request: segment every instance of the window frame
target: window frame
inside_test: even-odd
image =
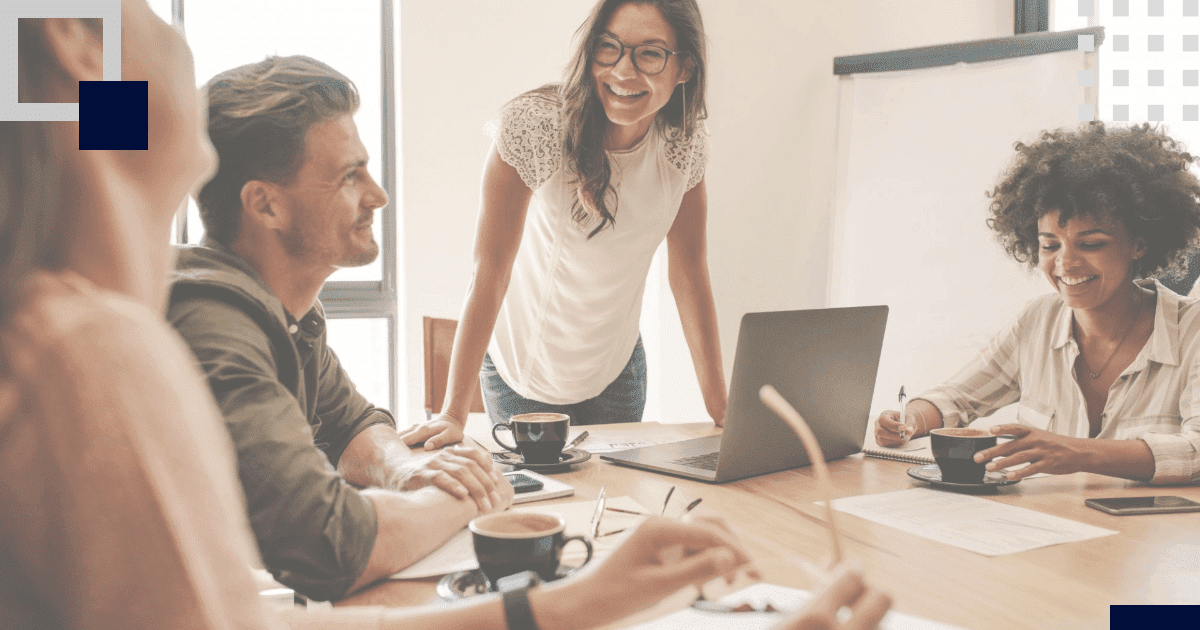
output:
[[[397,155],[394,15],[394,0],[380,0],[380,10],[382,122],[381,133],[382,188],[389,193],[389,203],[379,210],[382,227],[380,248],[381,264],[381,279],[377,281],[351,281],[333,280],[325,282],[319,297],[329,319],[386,319],[388,331],[388,356],[389,407],[394,416],[400,407],[397,377],[398,354],[398,198],[396,185],[398,180]],[[176,238],[179,243],[187,243],[187,201],[177,210],[175,224]],[[185,0],[171,0],[172,22],[186,37]]]

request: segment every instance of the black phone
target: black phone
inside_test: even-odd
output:
[[[513,487],[516,494],[520,494],[537,491],[542,489],[544,485],[542,481],[533,478],[525,474],[517,472],[511,473],[504,473]]]
[[[1110,514],[1117,515],[1156,514],[1165,513],[1194,512],[1200,511],[1200,503],[1176,496],[1143,496],[1141,497],[1123,497],[1088,499],[1084,501],[1087,506]]]

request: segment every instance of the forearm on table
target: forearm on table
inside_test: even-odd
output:
[[[398,489],[403,481],[401,477],[403,463],[412,458],[412,452],[403,442],[394,428],[385,424],[378,424],[367,427],[353,438],[343,453],[338,463],[337,469],[344,479],[360,487],[375,487],[391,489]]]
[[[450,415],[465,425],[480,368],[508,285],[509,272],[495,269],[493,265],[479,264],[467,296],[462,317],[457,329],[451,355],[446,397],[441,412]]]
[[[702,393],[708,406],[724,403],[727,395],[724,377],[716,310],[706,263],[702,255],[694,255],[669,264],[669,280],[679,313],[681,324],[689,349]]]
[[[1154,477],[1156,468],[1154,456],[1148,444],[1142,440],[1087,439],[1085,443],[1085,457],[1080,471],[1139,481],[1148,481]]]
[[[376,537],[367,565],[351,587],[351,593],[371,583],[405,568],[440,546],[478,514],[475,503],[470,500],[460,500],[436,488],[428,487],[414,491],[402,493],[379,489],[368,489],[360,492],[374,505],[376,517]]]

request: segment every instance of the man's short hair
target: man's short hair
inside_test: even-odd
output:
[[[214,76],[204,88],[208,105],[208,133],[219,157],[219,167],[215,176],[202,187],[197,199],[206,234],[220,242],[230,245],[238,237],[242,209],[241,190],[247,181],[257,180],[286,185],[291,183],[304,161],[306,133],[313,125],[338,116],[355,114],[360,104],[360,97],[352,81],[326,64],[306,56],[273,57],[229,70]]]

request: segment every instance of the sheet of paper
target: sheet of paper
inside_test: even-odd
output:
[[[644,425],[633,430],[627,435],[616,432],[611,432],[605,437],[593,435],[586,440],[580,447],[594,454],[607,453],[623,450],[669,443],[692,439],[691,436],[682,433],[665,425],[647,426],[651,423],[640,423]]]
[[[988,556],[999,556],[1059,544],[1087,540],[1118,533],[1110,530],[979,497],[923,488],[916,488],[886,493],[849,497],[832,501],[835,509],[916,535]]]
[[[454,572],[470,570],[478,568],[470,532],[464,528],[440,547],[404,570],[392,575],[391,579],[416,579],[443,575]],[[566,536],[590,534],[590,522],[595,509],[595,500],[546,505],[536,505],[511,508],[516,512],[558,513],[566,520]],[[634,527],[642,521],[645,517],[606,510],[601,522],[600,534]],[[580,542],[571,542],[563,549],[562,564],[568,566],[579,566],[586,557],[586,548]],[[593,561],[607,553],[623,538],[624,534],[603,536],[593,541],[594,553]],[[629,497],[608,497],[606,506],[645,513],[647,509]]]
[[[780,622],[784,615],[777,613],[717,613],[701,611],[689,608],[646,623],[632,626],[627,630],[695,630],[699,628],[714,630],[764,630]],[[721,603],[733,605],[748,603],[760,609],[768,602],[775,608],[790,612],[798,609],[812,597],[810,592],[770,584],[757,584],[719,599]],[[882,630],[963,630],[959,627],[897,612],[888,612],[878,627]]]

